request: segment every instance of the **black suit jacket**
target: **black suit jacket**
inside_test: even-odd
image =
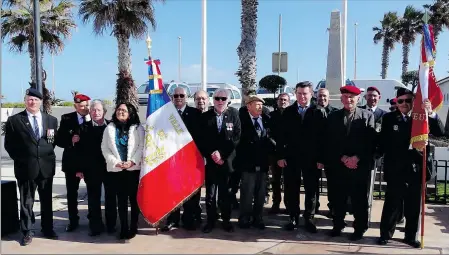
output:
[[[240,115],[241,127],[242,130],[240,140],[236,150],[236,168],[248,172],[254,172],[257,166],[261,168],[259,171],[268,172],[270,161],[270,155],[272,155],[274,151],[274,145],[271,139],[272,127],[272,122],[269,116],[263,113],[261,114],[263,127],[262,136],[259,137],[254,126],[254,122],[248,112],[247,112]]]
[[[326,129],[324,133],[326,137],[322,145],[325,149],[324,158],[326,164],[332,167],[341,166],[341,156],[356,156],[359,158],[358,169],[369,170],[372,162],[375,146],[375,123],[373,113],[364,109],[356,108],[354,117],[351,123],[349,134],[344,123],[345,110],[343,109],[333,112],[328,116],[326,124]]]
[[[197,145],[199,148],[198,144],[200,139],[200,133],[201,133],[200,129],[201,111],[193,107],[187,106],[186,106],[181,116],[182,119],[185,125],[192,137],[192,138]]]
[[[83,136],[84,142],[80,145],[84,145],[82,149],[78,150],[78,158],[81,163],[78,170],[76,170],[87,174],[92,173],[100,175],[106,173],[106,163],[101,149],[101,145],[104,131],[110,122],[109,120],[105,120],[105,125],[101,126],[94,126],[92,120],[86,123],[87,129]]]
[[[380,132],[382,122],[382,118],[387,112],[383,110],[378,107],[375,108],[377,109],[373,112],[375,123],[376,131],[379,132]],[[365,105],[360,107],[361,109],[365,109],[368,110],[368,109],[367,105]]]
[[[214,151],[218,150],[224,163],[220,168],[232,172],[234,171],[233,164],[236,154],[236,148],[241,136],[241,124],[238,111],[234,108],[229,107],[223,114],[222,124],[220,133],[218,131],[216,115],[214,109],[208,111],[202,114],[202,125],[201,140],[203,156],[206,158],[206,167],[220,167],[211,159],[211,155]]]
[[[325,109],[319,108],[315,104],[311,104],[304,114],[304,118],[298,113],[298,103],[296,102],[289,106],[284,111],[282,115],[282,121],[278,124],[282,126],[279,133],[279,138],[277,142],[276,149],[278,155],[278,159],[287,159],[287,165],[289,160],[297,160],[303,164],[307,164],[308,167],[316,166],[316,163],[320,162],[320,153],[319,148],[322,143],[321,140],[323,136],[326,118]]]
[[[282,129],[282,118],[283,112],[285,109],[281,111],[280,109],[277,109],[271,112],[270,112],[271,130],[271,138],[277,143],[281,135]]]
[[[81,172],[85,171],[83,169],[86,165],[83,158],[85,150],[89,147],[89,142],[87,136],[88,128],[84,128],[92,125],[91,121],[89,121],[80,125],[78,121],[78,116],[76,112],[70,112],[72,113],[65,114],[61,116],[60,125],[58,132],[58,136],[56,140],[56,145],[64,149],[63,153],[62,162],[62,171],[66,173],[70,172],[72,173]],[[80,141],[74,145],[72,143],[72,137],[77,133],[80,137]]]
[[[57,132],[58,124],[56,118],[48,114],[42,113],[43,136],[38,140],[36,139],[27,115],[27,111],[23,111],[8,118],[5,129],[5,148],[6,150],[14,161],[14,170],[16,179],[21,180],[35,180],[40,174],[45,178],[49,178],[55,175],[55,163],[56,157],[54,151],[54,143],[49,143],[47,133],[50,129],[54,131],[55,138],[57,138]]]
[[[378,145],[380,151],[384,156],[384,179],[387,181],[403,181],[409,179],[413,174],[419,180],[421,175],[422,163],[422,153],[417,151],[416,149],[409,149],[411,136],[412,120],[405,122],[400,111],[394,111],[384,115]],[[429,134],[440,136],[443,132],[443,124],[437,119],[429,118],[429,126],[430,130]],[[429,180],[433,174],[432,160],[427,153],[427,180]],[[429,148],[425,151],[429,152]]]

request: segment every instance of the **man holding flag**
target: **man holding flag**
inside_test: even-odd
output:
[[[425,200],[425,184],[433,175],[432,159],[426,151],[428,151],[428,135],[443,136],[443,125],[434,109],[440,109],[442,102],[442,93],[436,82],[433,70],[435,50],[432,27],[425,22],[423,29],[423,38],[421,46],[421,61],[419,73],[419,85],[415,96],[412,91],[402,88],[397,90],[397,104],[398,110],[384,115],[379,142],[380,151],[384,154],[384,178],[387,183],[387,190],[381,219],[379,245],[386,245],[393,236],[400,208],[400,201],[404,199],[404,212],[406,220],[404,242],[415,248],[422,248],[424,224]],[[421,243],[416,239],[419,226],[420,208],[421,210]]]

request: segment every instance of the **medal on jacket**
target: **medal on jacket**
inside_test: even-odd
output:
[[[394,131],[398,131],[398,125],[394,125],[393,128]]]
[[[233,123],[226,123],[226,127],[228,131],[232,131],[233,129]]]
[[[48,129],[47,132],[47,142],[52,144],[53,143],[54,143],[55,138],[55,134],[54,129]]]

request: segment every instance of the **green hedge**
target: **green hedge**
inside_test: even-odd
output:
[[[25,104],[23,103],[2,103],[2,108],[25,108]]]
[[[270,106],[275,108],[277,105],[276,99],[274,98],[264,98],[265,104],[265,106],[270,107]]]

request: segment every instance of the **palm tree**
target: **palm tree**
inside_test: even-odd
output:
[[[410,46],[415,42],[417,34],[421,33],[422,27],[422,21],[423,13],[419,10],[415,9],[412,5],[406,7],[403,17],[400,19],[398,31],[400,38],[401,36],[402,48],[403,51],[402,54],[403,59],[402,64],[402,75],[404,75],[407,71],[409,63],[409,58]]]
[[[258,0],[241,0],[242,7],[241,22],[241,41],[237,49],[237,52],[239,57],[240,65],[238,70],[236,74],[239,78],[242,87],[242,91],[243,95],[247,95],[250,93],[255,93],[256,87],[256,50],[257,28],[257,14]],[[244,98],[242,98],[243,103]]]
[[[33,12],[33,5],[32,0],[8,0],[7,2],[9,9],[1,11],[2,25],[2,32],[1,36],[3,41],[7,38],[9,47],[11,52],[15,52],[22,53],[26,50],[30,57],[31,77],[30,86],[36,87],[35,66],[34,31]],[[64,48],[64,40],[71,36],[71,29],[76,27],[73,19],[72,10],[74,5],[71,1],[63,0],[56,4],[54,0],[41,0],[40,8],[41,28],[40,34],[41,36],[41,63],[44,55],[44,48],[53,54],[59,54]],[[44,98],[43,103],[45,112],[51,112],[51,96],[49,92],[45,87],[45,79],[43,79],[43,90]],[[44,78],[46,76],[45,70],[42,70]]]
[[[383,40],[382,62],[381,67],[382,67],[381,72],[381,76],[384,80],[387,76],[387,71],[389,63],[389,57],[390,51],[394,49],[394,44],[400,40],[400,37],[398,31],[399,22],[399,18],[396,12],[389,12],[384,14],[384,18],[380,21],[381,23],[381,27],[373,27],[373,31],[376,33],[373,39],[375,44],[382,40]]]
[[[116,37],[118,44],[118,74],[116,96],[115,102],[118,103],[126,102],[134,105],[138,109],[138,103],[137,90],[131,75],[131,55],[129,41],[131,37],[140,39],[147,33],[147,21],[151,24],[152,28],[156,29],[156,23],[153,2],[158,1],[165,2],[165,0],[110,0],[106,1],[100,0],[81,0],[79,13],[84,23],[93,20],[93,31],[98,35],[102,35],[106,29],[112,28],[112,34]]]
[[[439,34],[443,31],[444,28],[449,28],[449,0],[434,0],[433,4],[428,5],[424,5],[424,8],[428,10],[429,12],[430,17],[428,23],[432,25],[433,27],[434,34],[435,46],[437,45],[438,39]]]

